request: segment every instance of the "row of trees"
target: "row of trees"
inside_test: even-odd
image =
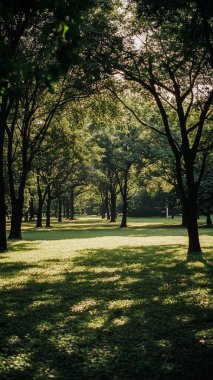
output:
[[[33,216],[36,212],[36,227],[42,227],[42,211],[45,204],[46,216],[46,227],[50,227],[50,212],[52,203],[55,210],[57,207],[58,221],[62,221],[62,204],[65,218],[74,219],[74,201],[77,197],[83,201],[82,209],[87,210],[88,203],[83,199],[90,197],[89,201],[94,205],[89,208],[94,212],[100,213],[104,219],[105,214],[111,222],[116,221],[117,210],[122,213],[121,227],[127,227],[127,210],[132,215],[165,215],[165,207],[169,205],[170,215],[175,213],[175,209],[180,210],[178,199],[178,190],[171,153],[163,146],[164,141],[156,141],[155,134],[141,129],[137,122],[132,119],[131,114],[121,107],[119,103],[113,102],[108,95],[91,98],[91,100],[72,105],[72,110],[67,111],[63,110],[63,116],[60,120],[56,117],[47,133],[38,155],[34,158],[32,167],[25,188],[25,204],[24,209],[25,219],[28,213],[32,219],[32,201],[36,207]],[[202,186],[206,191],[199,193],[199,202],[203,212],[209,215],[208,211],[211,212],[211,201],[212,187],[210,181],[209,173],[206,173]],[[22,218],[20,215],[20,224],[15,217],[16,224],[11,223],[10,239],[21,239],[21,222]],[[22,173],[19,158],[22,151],[16,151],[17,156],[13,163],[15,173]],[[154,199],[158,199],[152,212],[146,209],[153,207]],[[13,205],[8,202],[10,215]]]
[[[85,84],[82,88],[79,72],[80,53],[83,45],[83,40],[80,29],[81,25],[87,26],[88,13],[92,14],[97,8],[103,6],[103,1],[90,1],[86,2],[78,1],[32,1],[27,3],[22,1],[11,1],[1,0],[0,5],[0,50],[1,54],[0,69],[0,197],[0,251],[7,250],[6,235],[5,170],[5,148],[7,157],[8,178],[10,190],[12,209],[10,237],[18,238],[21,222],[24,199],[24,191],[29,173],[34,159],[39,152],[48,130],[56,115],[61,113],[64,106],[73,100],[86,96],[93,91],[91,85],[89,89]],[[17,169],[17,160],[19,164]]]
[[[21,224],[23,213],[25,188],[30,180],[37,183],[39,202],[37,221],[38,226],[45,198],[49,210],[52,197],[60,199],[66,190],[96,182],[96,186],[102,196],[103,210],[107,197],[110,198],[112,221],[115,220],[117,192],[121,195],[123,206],[122,228],[126,226],[128,202],[138,189],[138,183],[143,184],[144,176],[159,170],[162,177],[173,187],[180,198],[183,214],[189,237],[189,252],[200,252],[197,218],[198,195],[202,204],[211,203],[211,186],[207,185],[211,179],[212,119],[211,113],[212,99],[212,5],[208,0],[204,6],[197,0],[176,2],[170,1],[116,1],[92,0],[87,2],[77,1],[36,1],[26,5],[18,1],[0,1],[1,16],[0,45],[1,52],[0,73],[1,96],[0,113],[0,251],[6,250],[6,219],[5,180],[9,187],[10,201],[12,210],[10,238],[21,238]],[[108,95],[108,101],[102,101]],[[93,101],[88,100],[93,95]]]

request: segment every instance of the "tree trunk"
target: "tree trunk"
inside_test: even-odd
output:
[[[177,179],[181,198],[182,205],[182,209],[183,221],[187,229],[188,235],[188,253],[202,253],[200,245],[198,229],[197,212],[197,196],[198,188],[197,184],[194,179],[194,172],[193,161],[188,158],[185,153],[185,167],[186,183],[187,189],[184,188],[183,181],[181,163],[181,159],[177,157],[176,158]]]
[[[122,228],[126,228],[127,226],[127,221],[128,203],[127,192],[128,174],[128,170],[126,170],[124,174],[124,183],[123,188],[121,194],[122,194],[123,204],[122,213],[123,211],[122,219],[120,227]]]
[[[50,228],[50,218],[51,202],[52,201],[51,194],[50,185],[48,185],[47,192],[46,210],[46,228]]]
[[[69,219],[70,215],[69,200],[67,196],[66,201],[66,218]]]
[[[102,204],[101,209],[101,218],[104,219],[106,218],[105,208]]]
[[[6,229],[6,210],[5,195],[5,191],[4,170],[4,149],[5,127],[5,121],[4,112],[3,99],[2,102],[0,116],[0,168],[0,252],[4,252],[7,251]]]
[[[128,205],[127,198],[126,198],[124,199],[123,200],[122,216],[122,219],[120,227],[122,228],[126,228],[127,226],[127,217]]]
[[[100,208],[100,214],[102,219],[105,219],[106,217],[105,202],[105,201],[103,198],[102,201]]]
[[[56,200],[54,203],[54,216],[55,218],[59,218],[58,208],[58,204]]]
[[[34,203],[34,202],[32,195],[30,199],[29,210],[29,219],[30,221],[34,220],[35,216]]]
[[[184,207],[186,215],[186,225],[188,233],[188,242],[189,240],[188,249],[188,253],[200,253],[201,251],[198,229],[197,214],[197,205],[196,196],[191,196],[190,198],[186,199]]]
[[[109,201],[109,196],[108,189],[106,189],[105,202],[105,207],[107,216],[107,220],[110,220],[110,216]]]
[[[175,215],[175,211],[173,207],[171,207],[170,212],[172,219],[174,219]]]
[[[26,223],[29,219],[29,211],[27,210],[24,214],[24,220]]]
[[[117,213],[116,210],[117,212],[116,201],[116,191],[114,187],[113,186],[110,188],[111,204],[111,217],[110,222],[116,222]]]
[[[17,120],[18,110],[18,102],[15,108],[15,112],[13,120],[10,131],[7,135],[8,135],[7,157],[8,171],[9,183],[11,203],[12,209],[11,224],[10,233],[8,239],[22,239],[21,232],[22,219],[23,215],[24,199],[24,193],[26,185],[27,177],[30,170],[30,163],[27,159],[27,149],[26,144],[23,143],[22,150],[22,159],[21,163],[22,165],[19,177],[17,179],[16,175],[17,175],[15,167],[13,165],[13,148],[15,125],[15,121]],[[15,188],[18,183],[18,187],[17,192]]]
[[[71,188],[70,195],[70,220],[74,220],[75,213],[74,204],[74,190],[75,189]]]
[[[39,175],[37,172],[37,185],[38,201],[37,218],[36,223],[36,227],[38,228],[42,227],[42,216],[43,206],[45,198],[45,195],[43,198],[42,193],[40,186],[40,182]],[[46,193],[45,194],[46,196]]]
[[[58,222],[62,222],[62,204],[61,197],[59,197],[58,200]]]
[[[101,218],[104,219],[106,218],[106,209],[105,205],[106,207],[105,200],[105,195],[102,191],[101,193],[101,199],[100,212]]]
[[[11,145],[12,143],[12,139],[10,140],[9,138],[8,149],[8,171],[10,191],[11,204],[12,208],[11,223],[10,233],[8,239],[12,240],[13,239],[22,240],[21,231],[22,219],[23,215],[24,199],[24,192],[26,184],[28,172],[30,171],[28,169],[24,164],[22,169],[22,173],[19,180],[18,195],[16,195],[16,193],[14,181],[14,173],[12,165],[12,149]]]
[[[67,201],[63,200],[63,217],[65,220],[66,216],[66,202]]]
[[[12,209],[11,222],[11,226],[10,233],[8,239],[10,240],[15,239],[20,240],[22,239],[21,230],[22,221],[23,213],[24,197],[22,194],[19,198],[11,199]]]
[[[37,213],[37,217],[36,226],[37,228],[42,227],[42,213],[43,203],[40,199],[39,202]]]
[[[5,194],[4,176],[3,173],[3,163],[0,162],[0,252],[4,252],[7,251],[6,229],[6,213]],[[1,162],[1,158],[0,156],[0,160]],[[1,141],[1,136],[0,139]],[[1,152],[0,154],[1,156]]]
[[[212,225],[211,214],[211,210],[208,210],[206,214],[206,218],[207,218],[206,222],[207,226],[211,226]]]

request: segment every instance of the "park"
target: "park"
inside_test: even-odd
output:
[[[37,0],[0,0],[0,379],[5,380],[207,380],[213,378],[213,305],[212,290],[213,268],[213,107],[213,6],[211,0]]]

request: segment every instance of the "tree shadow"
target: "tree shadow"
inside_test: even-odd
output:
[[[210,329],[212,318],[209,290],[212,269],[210,265],[210,255],[205,258],[205,262],[189,262],[183,260],[180,246],[154,246],[152,247],[125,247],[114,250],[87,250],[72,259],[43,260],[29,265],[19,262],[16,274],[14,267],[5,263],[8,276],[17,275],[21,282],[10,283],[0,291],[0,300],[2,308],[0,338],[0,354],[2,358],[1,379],[47,379],[54,378],[62,380],[100,380],[105,379],[122,380],[198,379],[209,378],[212,371],[212,354],[210,344]],[[22,269],[30,273],[24,284],[18,275]]]
[[[205,262],[203,255],[203,252],[188,252],[187,255],[187,262],[195,262],[197,261],[201,262]]]
[[[14,252],[20,252],[25,251],[23,252],[30,251],[34,251],[38,246],[39,245],[35,242],[31,241],[25,241],[19,240],[21,241],[11,241],[8,245],[9,251]]]
[[[78,238],[85,239],[98,237],[115,236],[147,237],[152,236],[187,236],[187,232],[186,228],[179,225],[158,224],[140,225],[131,225],[127,228],[121,229],[118,223],[112,225],[108,222],[96,221],[81,221],[77,222],[75,220],[73,224],[68,222],[61,225],[58,227],[55,223],[53,228],[47,229],[44,228],[39,230],[33,227],[27,230],[23,231],[23,236],[25,240],[55,240],[78,239]],[[205,234],[208,232],[211,236],[213,229],[200,228],[200,236]]]
[[[131,237],[138,237],[161,236],[171,236],[171,228],[164,227],[131,227],[122,229],[118,226],[112,228],[108,227],[103,228],[99,226],[100,227],[96,229],[92,227],[81,229],[76,228],[76,229],[67,228],[65,229],[58,229],[54,228],[49,230],[39,230],[41,231],[34,230],[24,231],[23,236],[25,240],[56,240],[79,239],[84,239],[100,237],[105,237],[116,236],[120,237],[124,236]],[[186,235],[186,231],[176,228],[172,230],[172,236],[181,236]]]

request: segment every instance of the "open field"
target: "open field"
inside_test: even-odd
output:
[[[212,322],[213,318],[212,285],[213,229],[200,228],[203,256],[186,258],[187,242],[186,231],[178,226],[180,219],[129,219],[129,229],[120,229],[118,223],[114,224],[93,217],[53,224],[53,228],[36,230],[31,222],[24,225],[23,241],[10,243],[10,250],[0,256],[1,273],[0,286],[0,379],[13,379],[105,380],[164,379],[211,379],[213,371],[213,337]]]

